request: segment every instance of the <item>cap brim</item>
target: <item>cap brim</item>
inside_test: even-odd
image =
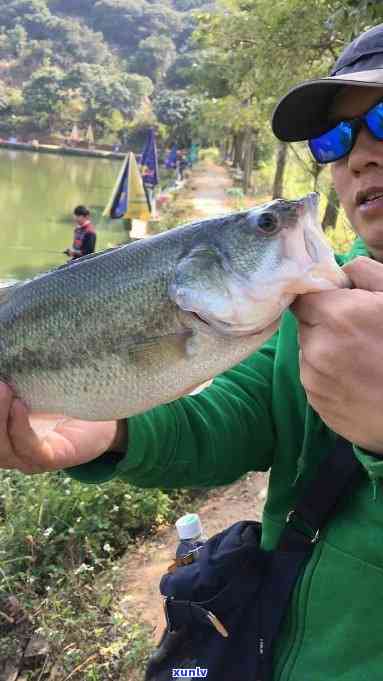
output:
[[[347,85],[366,87],[383,87],[383,69],[374,69],[366,71],[362,71],[334,76],[305,82],[291,89],[286,96],[281,99],[273,113],[272,120],[272,128],[275,135],[283,141],[289,142],[305,140],[317,137],[324,133],[330,126],[329,116],[331,101],[340,87]]]

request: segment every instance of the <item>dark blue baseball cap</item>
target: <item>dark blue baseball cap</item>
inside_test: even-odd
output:
[[[305,140],[320,136],[333,125],[329,119],[329,114],[333,98],[340,89],[348,85],[367,87],[383,87],[383,24],[379,24],[365,32],[351,42],[340,55],[329,76],[313,80],[306,81],[292,88],[280,101],[274,111],[272,119],[272,128],[275,135],[280,139],[287,142]]]

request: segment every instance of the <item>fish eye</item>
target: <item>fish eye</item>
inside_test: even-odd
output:
[[[264,212],[258,217],[257,225],[261,231],[268,235],[273,234],[278,230],[279,226],[279,222],[278,218],[274,213],[270,212]]]

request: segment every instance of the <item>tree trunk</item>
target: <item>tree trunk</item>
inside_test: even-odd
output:
[[[287,158],[288,147],[286,143],[280,141],[278,142],[277,151],[276,168],[275,172],[272,197],[273,199],[282,197],[283,193],[283,181]]]
[[[234,137],[233,144],[234,148],[233,163],[233,168],[238,166],[242,168],[243,162],[243,151],[244,133],[237,133]]]
[[[227,162],[231,162],[232,156],[232,141],[231,137],[227,137],[225,141],[224,146],[224,151],[225,149],[224,156],[224,160]]]
[[[313,160],[312,170],[313,180],[313,190],[314,192],[318,191],[318,186],[319,176],[322,171],[325,167]]]
[[[234,152],[234,148],[233,137],[231,136],[227,141],[227,159],[228,163],[232,164],[233,162]]]
[[[326,208],[322,223],[322,227],[323,231],[330,227],[334,227],[335,229],[339,210],[339,200],[338,196],[335,191],[334,187],[332,187],[329,194]]]
[[[254,130],[248,129],[245,134],[245,138],[243,146],[244,148],[243,174],[243,178],[242,187],[245,195],[248,191],[251,183],[251,176],[254,166],[255,147],[255,143]]]

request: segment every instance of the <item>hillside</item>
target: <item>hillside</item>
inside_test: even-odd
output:
[[[99,138],[124,141],[145,123],[172,126],[171,114],[173,110],[189,113],[192,100],[186,96],[195,55],[191,39],[196,20],[192,12],[212,5],[204,0],[42,0],[0,0],[0,136],[68,132],[76,121],[82,127],[92,124]]]

